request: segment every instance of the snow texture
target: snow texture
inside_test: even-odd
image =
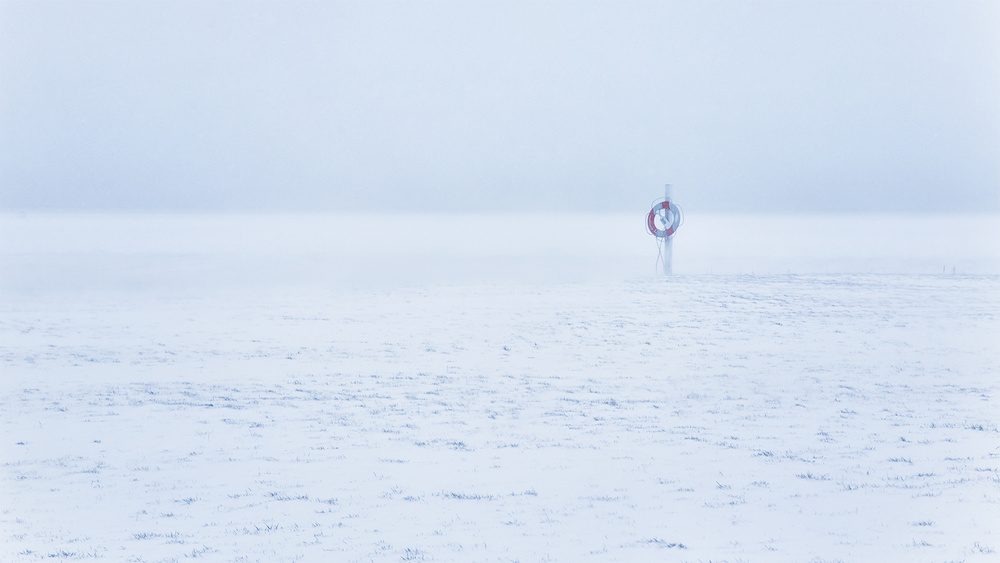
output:
[[[195,556],[220,561],[997,561],[1000,548],[1000,317],[1000,282],[991,245],[937,243],[924,254],[896,248],[901,273],[868,273],[886,247],[885,237],[838,263],[855,273],[816,273],[792,252],[770,254],[771,275],[689,273],[666,278],[652,274],[655,244],[619,253],[628,243],[592,236],[591,256],[538,229],[541,218],[481,218],[475,225],[520,221],[524,229],[473,243],[427,230],[416,239],[439,237],[436,262],[405,237],[373,234],[351,246],[338,234],[317,235],[319,220],[197,217],[4,216],[0,365],[3,369],[0,417],[0,560],[97,559],[120,561],[177,561]],[[618,219],[561,217],[566,224],[598,223],[610,233]],[[696,267],[682,261],[684,226],[675,241],[677,270]],[[418,273],[403,281],[385,275],[401,264]],[[692,228],[690,244],[712,249]],[[721,258],[705,268],[738,268]],[[823,228],[798,232],[794,245]]]

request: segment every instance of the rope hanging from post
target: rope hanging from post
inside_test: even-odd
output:
[[[664,259],[663,254],[665,242],[666,239],[658,237],[656,239],[658,253],[654,268],[654,271],[659,271],[660,266]]]

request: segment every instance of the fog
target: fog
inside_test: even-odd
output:
[[[432,212],[511,211],[643,212],[669,181],[688,212],[937,212],[1000,211],[1000,4],[993,2],[25,2],[0,1],[0,205],[5,209],[236,211]]]
[[[313,214],[31,213],[22,215],[0,214],[0,294],[7,303],[78,299],[93,295],[162,297],[249,295],[251,303],[268,295],[318,290],[329,293],[352,288],[385,288],[505,284],[547,286],[570,283],[591,287],[659,277],[657,240],[645,232],[642,214],[432,214],[387,216],[374,214]],[[828,275],[839,284],[855,275],[917,275],[998,276],[1000,265],[1000,217],[984,215],[941,215],[931,224],[905,214],[868,216],[706,215],[686,222],[678,233],[673,254],[673,273],[682,278],[717,275]]]
[[[1000,3],[882,1],[540,2],[0,1],[0,484],[0,559],[225,560],[309,561],[520,560],[996,561],[999,511],[1000,198]],[[668,182],[682,211],[666,276],[666,244],[647,232],[647,213]]]

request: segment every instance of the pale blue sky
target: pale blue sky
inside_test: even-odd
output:
[[[643,211],[669,181],[688,211],[1000,211],[1000,2],[833,1],[735,2],[181,2],[29,2],[0,0],[0,206],[5,209],[47,209],[423,211]]]

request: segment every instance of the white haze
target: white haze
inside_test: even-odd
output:
[[[641,211],[666,181],[677,185],[679,201],[698,212],[901,212],[1000,211],[1000,6],[995,2],[735,2],[266,2],[254,1],[32,2],[3,0],[0,6],[0,205],[7,209],[434,211]]]
[[[239,289],[268,293],[294,288],[397,287],[496,281],[547,282],[619,281],[649,277],[657,272],[657,240],[645,231],[644,214],[447,214],[427,215],[269,214],[247,215],[201,214],[43,214],[0,214],[0,257],[3,267],[0,289],[7,295],[108,291],[195,294]],[[854,215],[850,216],[708,215],[688,214],[673,241],[673,267],[678,275],[731,274],[933,274],[1000,275],[1000,217],[993,215]]]
[[[0,561],[99,559],[159,563],[199,557],[217,561],[996,561],[1000,546],[1000,363],[1000,2],[438,2],[0,1]],[[686,214],[673,242],[673,277],[657,273],[657,241],[645,231],[646,211],[668,181]]]

